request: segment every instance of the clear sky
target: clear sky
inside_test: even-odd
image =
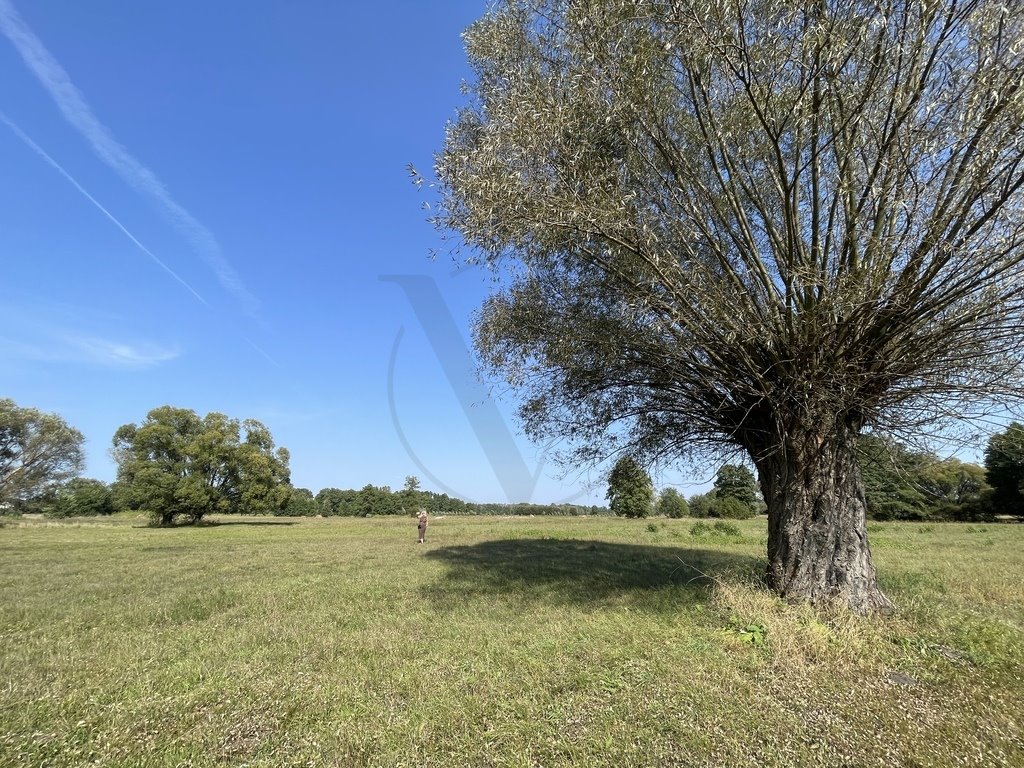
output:
[[[426,488],[486,501],[602,501],[601,470],[563,471],[519,435],[511,399],[493,400],[477,381],[466,349],[470,316],[490,288],[488,275],[456,270],[448,257],[428,258],[439,242],[405,169],[409,162],[426,171],[443,139],[444,125],[462,101],[460,82],[469,76],[459,33],[485,10],[484,0],[401,0],[379,3],[257,1],[141,3],[107,0],[0,0],[0,260],[0,393],[21,404],[59,413],[87,436],[88,475],[111,481],[116,470],[107,452],[114,429],[164,404],[261,419],[291,452],[292,482],[308,488],[400,485],[414,473]]]

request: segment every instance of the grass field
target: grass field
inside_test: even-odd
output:
[[[761,520],[738,523],[738,532],[694,529],[693,520],[632,521],[600,518],[446,518],[431,524],[427,545],[417,546],[413,519],[292,520],[235,518],[196,528],[152,529],[130,518],[74,523],[9,520],[0,530],[0,766],[703,766],[981,766],[1024,765],[1024,525],[871,524],[872,546],[884,588],[901,608],[896,616],[868,621],[784,605],[754,585],[764,565],[765,525]]]

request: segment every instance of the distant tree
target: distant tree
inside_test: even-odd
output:
[[[928,499],[916,485],[915,478],[921,462],[918,456],[899,443],[889,438],[869,434],[858,437],[858,459],[862,474],[868,517],[880,520],[921,520],[927,517]]]
[[[726,464],[719,469],[714,482],[715,494],[717,498],[722,499],[730,497],[749,507],[752,515],[759,501],[757,482],[753,473],[746,466]]]
[[[630,518],[642,518],[650,514],[654,497],[653,486],[650,476],[632,456],[623,456],[614,465],[609,475],[606,497],[614,514]]]
[[[689,513],[691,517],[700,518],[706,518],[711,517],[715,499],[714,491],[704,494],[697,494],[691,497],[688,502],[689,506]]]
[[[989,441],[985,454],[986,479],[993,489],[993,503],[998,513],[1024,516],[1024,425],[1014,421],[1002,432],[992,436]]]
[[[428,499],[429,495],[420,490],[420,482],[417,477],[410,475],[405,478],[405,482],[402,490],[397,493],[400,508],[407,513],[411,513],[418,512],[419,509],[428,505]]]
[[[112,490],[106,483],[95,479],[83,478],[74,478],[58,490],[50,514],[59,517],[70,517],[104,515],[110,515],[114,510],[114,502]]]
[[[403,513],[401,499],[386,486],[378,487],[367,483],[356,495],[354,501],[354,513],[359,516],[384,515],[397,515]]]
[[[419,491],[417,495],[405,510],[409,511],[423,507],[435,514],[458,514],[467,512],[467,504],[463,500],[451,497],[447,494],[423,491]]]
[[[193,410],[164,406],[151,410],[142,425],[128,424],[119,428],[113,438],[113,452],[118,465],[119,496],[128,508],[147,510],[158,524],[167,525],[179,518],[195,522],[212,513],[268,514],[278,511],[288,503],[290,492],[287,449],[275,448],[270,432],[262,423],[251,419],[240,421],[218,413],[210,413],[201,419]]]
[[[689,509],[686,499],[674,488],[669,487],[663,490],[659,498],[657,506],[657,514],[670,518],[681,518],[687,516]]]
[[[57,414],[48,414],[32,408],[20,407],[11,399],[4,398],[0,400],[0,503],[17,507],[32,498],[48,494],[81,471],[84,464],[83,444],[84,436],[77,430],[71,427]]]
[[[357,492],[353,490],[344,490],[336,488],[323,488],[315,497],[318,508],[318,514],[325,516],[350,516],[355,514],[354,503]]]
[[[319,513],[319,506],[316,501],[313,494],[309,489],[298,487],[290,487],[287,501],[281,509],[274,512],[274,514],[286,516],[292,516],[313,517]]]
[[[916,484],[940,516],[960,516],[962,508],[975,505],[991,492],[991,488],[986,481],[985,469],[975,464],[961,461],[952,457],[924,462],[916,471]]]
[[[13,511],[19,514],[52,515],[54,514],[57,501],[57,489],[51,488],[40,494],[18,501],[13,507]]]
[[[890,438],[869,434],[858,437],[858,461],[861,469],[868,517],[881,520],[919,520],[953,518],[968,518],[976,515],[978,506],[988,490],[982,467],[952,458],[942,459],[930,452],[916,451]]]
[[[443,499],[447,500],[448,504],[440,504],[436,501],[431,502],[434,506],[428,506],[429,509],[445,510],[453,514],[467,513],[479,515],[520,515],[543,516],[567,516],[609,514],[609,510],[603,507],[566,504],[504,503],[475,503],[470,506],[458,499],[450,499],[442,494]]]
[[[709,514],[711,517],[715,517],[727,519],[748,519],[754,517],[756,513],[754,506],[741,500],[734,496],[719,496],[716,494],[712,499]]]

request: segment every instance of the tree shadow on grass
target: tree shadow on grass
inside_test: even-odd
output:
[[[246,519],[216,519],[207,521],[205,520],[198,524],[198,527],[241,526],[289,526],[296,525],[297,521],[292,520],[262,519]]]
[[[441,561],[449,568],[445,578],[428,589],[432,601],[441,606],[458,603],[471,596],[511,599],[534,599],[581,606],[622,603],[658,611],[684,603],[707,602],[713,579],[763,574],[764,562],[756,557],[718,550],[615,543],[588,540],[532,539],[485,541],[476,545],[443,547],[425,552],[427,558]]]
[[[290,520],[244,519],[230,520],[218,519],[208,520],[204,519],[199,521],[177,522],[167,525],[156,525],[149,523],[132,526],[139,529],[163,531],[196,529],[200,530],[228,526],[287,526],[296,525],[298,521]]]

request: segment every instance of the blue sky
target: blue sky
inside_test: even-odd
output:
[[[106,451],[115,429],[163,403],[263,420],[292,456],[293,483],[311,488],[401,484],[408,473],[421,477],[424,487],[478,500],[601,502],[604,490],[599,470],[562,471],[517,433],[512,402],[488,398],[464,353],[470,315],[490,289],[487,274],[455,271],[449,259],[427,256],[439,244],[404,167],[430,168],[447,122],[461,102],[460,83],[468,74],[459,33],[485,10],[484,0],[407,0],[383,4],[244,2],[0,1],[0,249],[5,283],[0,298],[0,392],[21,404],[58,412],[87,436],[88,475],[111,481],[116,470]]]

